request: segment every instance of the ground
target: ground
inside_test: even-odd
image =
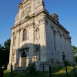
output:
[[[13,73],[13,77],[49,77],[49,72],[37,72],[31,75],[31,74],[24,72],[26,71],[22,72],[17,72],[17,71]],[[66,74],[65,67],[64,67],[58,66],[60,67],[56,67],[52,69],[52,77],[66,77]],[[68,67],[68,77],[76,77],[74,75],[74,71],[72,66],[68,66],[67,69]],[[4,73],[4,77],[10,77],[10,71],[6,71],[5,69]],[[76,67],[76,73],[77,71],[77,65]]]

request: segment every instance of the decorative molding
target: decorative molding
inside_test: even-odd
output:
[[[15,31],[17,32],[15,33],[19,33],[21,30],[21,29],[19,29]]]

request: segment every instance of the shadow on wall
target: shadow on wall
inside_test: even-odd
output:
[[[52,64],[52,66],[55,66],[64,65],[63,62],[57,61],[54,57],[56,56],[54,55],[53,54],[54,58],[53,56],[52,58],[52,53],[50,58],[48,54],[47,56],[46,46],[42,46],[39,44],[25,43],[27,44],[22,45],[21,47],[16,50],[14,49],[12,52],[12,57],[11,55],[12,59],[12,62],[11,60],[13,67],[13,69],[22,70],[24,69],[25,71],[26,67],[28,67],[29,64],[35,62],[38,64],[39,64],[43,66],[44,63],[44,66],[48,66]],[[10,63],[9,65],[9,70],[10,68]],[[41,64],[40,63],[41,61]]]
[[[45,56],[46,52],[46,47],[44,46],[40,46],[40,44],[36,44],[28,43],[23,45],[18,49],[16,51],[16,62],[15,59],[15,54],[11,56],[13,56],[12,60],[13,58],[12,62],[14,62],[15,60],[16,65],[15,63],[17,70],[18,68],[21,69],[26,69],[26,66],[27,68],[29,64],[35,62],[41,62],[39,61],[44,62],[46,62],[46,54]],[[14,53],[14,52],[13,51],[13,53]]]

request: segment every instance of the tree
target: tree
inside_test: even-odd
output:
[[[74,57],[74,60],[77,64],[77,47],[73,46],[72,45],[72,49]]]
[[[8,40],[4,42],[4,45],[5,49],[9,50],[8,51],[9,53],[10,49],[10,41],[11,43],[10,37]]]
[[[74,60],[77,64],[77,56],[74,56]]]
[[[8,40],[4,42],[4,51],[5,61],[4,59],[5,63],[4,61],[5,65],[6,67],[9,61],[9,57],[10,49],[10,44],[11,40],[9,38]]]
[[[72,45],[72,49],[74,56],[77,52],[77,47],[73,46]]]
[[[0,66],[2,67],[3,66],[7,67],[8,61],[9,63],[9,58],[10,46],[10,42],[11,40],[9,38],[8,40],[4,42],[4,46],[3,47],[0,43]]]
[[[0,46],[0,52],[2,48],[2,47],[1,43]]]
[[[1,67],[4,63],[3,64],[4,59],[3,56],[3,51],[1,51],[5,48],[0,44],[0,65]]]

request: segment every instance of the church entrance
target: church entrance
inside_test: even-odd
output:
[[[26,58],[24,57],[23,56],[21,64],[22,68],[25,68],[26,66]]]
[[[21,54],[22,62],[21,60],[21,65],[23,69],[26,68],[26,59],[27,55],[23,50],[22,56]]]

